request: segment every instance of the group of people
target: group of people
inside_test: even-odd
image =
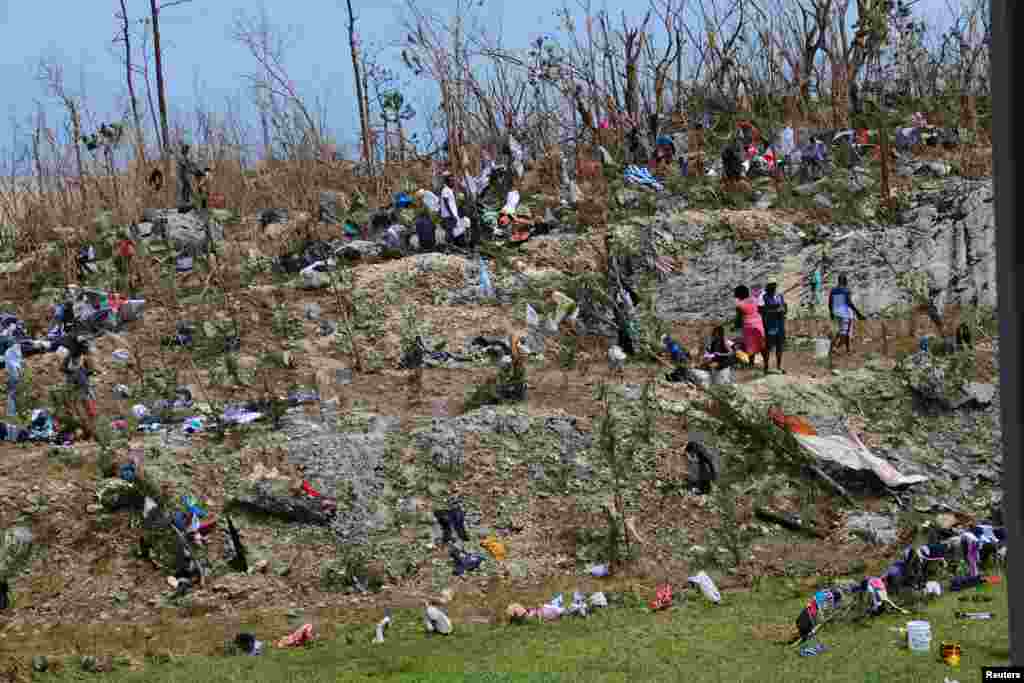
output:
[[[775,352],[775,368],[782,374],[782,353],[785,349],[785,319],[788,308],[776,283],[768,283],[761,298],[755,298],[748,287],[741,285],[733,291],[736,301],[736,327],[742,330],[741,349],[753,361],[758,354],[764,359],[764,374],[768,375],[771,353]],[[846,274],[840,274],[838,285],[828,292],[828,313],[831,320],[836,326],[836,331],[829,341],[828,353],[833,353],[845,346],[847,354],[851,352],[850,341],[852,334],[854,316],[863,321],[864,317],[854,302]],[[719,327],[713,337],[710,352],[717,355],[731,351],[726,344],[724,327]]]
[[[784,296],[778,290],[777,283],[768,283],[760,296],[755,297],[746,285],[737,286],[734,291],[736,303],[736,328],[743,333],[735,342],[728,339],[724,324],[715,328],[704,350],[704,368],[710,370],[721,370],[735,365],[741,359],[736,355],[741,352],[752,364],[758,356],[762,357],[765,375],[769,373],[771,354],[775,354],[776,370],[780,373],[784,373],[782,365],[786,339],[786,321],[788,309]],[[864,316],[855,305],[846,274],[838,276],[838,284],[829,293],[828,305],[831,319],[836,326],[830,341],[830,354],[844,347],[847,353],[851,352],[851,337],[854,318],[865,320]]]

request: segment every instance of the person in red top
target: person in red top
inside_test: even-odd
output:
[[[135,246],[133,241],[129,236],[124,236],[118,243],[116,249],[116,267],[122,279],[122,289],[127,292],[131,290],[134,286],[132,265],[135,254]]]
[[[769,355],[767,350],[764,325],[759,309],[758,301],[752,297],[749,288],[744,285],[740,285],[733,290],[736,301],[737,322],[742,326],[744,351],[753,360],[755,355],[761,355],[764,362],[764,373],[769,374]]]

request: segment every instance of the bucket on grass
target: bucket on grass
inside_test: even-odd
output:
[[[930,652],[931,637],[930,624],[928,621],[912,621],[907,623],[908,647],[913,652]]]
[[[828,357],[830,352],[831,342],[828,338],[817,338],[814,343],[815,353],[815,359],[824,359]]]

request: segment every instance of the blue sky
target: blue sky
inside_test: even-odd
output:
[[[12,118],[24,123],[33,112],[37,100],[45,103],[51,112],[58,112],[33,75],[41,56],[57,57],[65,66],[65,77],[71,90],[84,89],[89,105],[99,120],[108,120],[119,112],[124,95],[123,71],[112,41],[118,28],[114,14],[119,8],[118,0],[57,0],[0,0],[0,148],[9,148],[13,132]],[[234,13],[240,9],[253,12],[261,5],[230,0],[197,0],[165,10],[161,16],[169,106],[184,111],[194,107],[198,96],[214,109],[222,109],[223,98],[243,92],[247,84],[242,75],[255,69],[255,63],[243,47],[227,37]],[[286,56],[290,74],[307,97],[319,96],[326,104],[331,126],[341,144],[355,141],[356,111],[352,103],[351,64],[346,33],[347,17],[343,0],[264,0],[263,4],[273,24],[294,27],[295,43]],[[487,1],[485,11],[490,26],[502,26],[506,46],[523,46],[537,35],[554,32],[557,23],[553,15],[554,4],[548,0]],[[385,0],[353,0],[364,39],[379,45],[401,37],[400,2]],[[626,0],[606,0],[605,5],[614,17],[628,7],[627,14],[640,15],[639,3]],[[135,19],[146,16],[149,0],[127,0],[129,12]],[[947,0],[921,0],[926,14],[943,12]],[[441,11],[455,6],[455,0],[435,0],[428,4]],[[139,97],[144,97],[143,84],[138,80]]]

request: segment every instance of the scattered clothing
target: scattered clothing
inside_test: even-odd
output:
[[[656,594],[655,599],[650,602],[650,606],[652,610],[657,611],[665,609],[672,606],[673,602],[673,596],[671,584],[663,584],[656,589]]]
[[[482,541],[481,541],[480,545],[492,555],[496,560],[501,561],[505,560],[506,556],[506,549],[504,544],[497,540],[495,536],[490,536]]]
[[[425,610],[424,622],[428,633],[438,633],[442,635],[448,635],[452,633],[452,626],[451,622],[445,613],[436,607],[428,604]]]
[[[294,632],[278,641],[276,645],[278,648],[295,647],[302,646],[314,640],[314,630],[312,624],[305,624]]]

